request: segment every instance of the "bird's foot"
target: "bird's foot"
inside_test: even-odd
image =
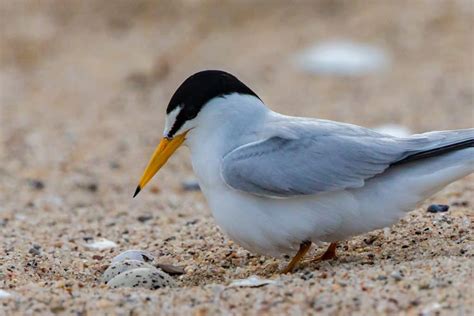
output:
[[[337,258],[336,251],[337,246],[337,242],[332,242],[324,253],[320,255],[315,257],[316,258],[311,259],[311,262],[319,262],[327,260],[329,260]]]
[[[311,246],[311,241],[305,241],[300,244],[300,247],[297,253],[292,259],[285,269],[284,269],[280,272],[283,274],[291,273],[302,259],[303,259],[306,253],[307,253]]]

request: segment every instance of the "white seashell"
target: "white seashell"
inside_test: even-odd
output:
[[[154,256],[150,253],[145,251],[139,250],[128,250],[119,254],[112,259],[112,263],[118,262],[126,260],[136,260],[146,262],[151,262],[154,260]]]
[[[349,40],[343,40],[341,41],[332,41],[319,43],[305,50],[297,56],[296,61],[299,67],[307,72],[315,74],[324,74],[344,76],[357,76],[372,72],[378,71],[388,67],[390,60],[386,53],[380,48],[366,44],[353,42]]]
[[[13,295],[1,289],[0,290],[0,299],[7,298],[11,297]]]
[[[125,261],[120,261],[113,263],[107,268],[102,277],[102,281],[106,283],[113,278],[118,275],[126,271],[138,268],[147,268],[154,269],[155,267],[143,261],[135,260],[123,260]]]
[[[165,273],[157,269],[153,268],[136,268],[122,273],[116,276],[107,282],[107,285],[112,288],[118,288],[122,287],[131,288],[136,288],[138,287],[150,289],[157,289],[165,287],[172,287],[176,286],[175,281],[169,276]]]
[[[432,302],[434,303],[431,303],[424,308],[423,309],[421,313],[422,316],[426,316],[435,314],[439,314],[437,313],[442,307],[442,305],[441,304],[437,302]]]
[[[117,245],[115,242],[105,239],[101,239],[88,243],[84,244],[84,246],[91,249],[100,250],[108,249],[117,247]]]
[[[229,287],[258,287],[270,284],[275,284],[276,282],[275,280],[258,278],[257,276],[250,276],[249,278],[245,279],[240,279],[232,281]]]

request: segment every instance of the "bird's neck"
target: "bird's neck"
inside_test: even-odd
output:
[[[222,98],[217,98],[205,106],[199,116],[199,121],[196,128],[192,129],[187,136],[186,145],[190,148],[193,167],[205,194],[206,188],[214,186],[222,181],[220,174],[220,166],[222,158],[228,153],[234,149],[245,144],[258,140],[269,111],[259,99],[252,96],[232,95]]]

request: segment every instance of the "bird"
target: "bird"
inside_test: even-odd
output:
[[[327,120],[288,116],[272,111],[254,91],[232,74],[221,70],[203,70],[188,77],[173,94],[167,106],[163,136],[146,167],[133,196],[138,194],[182,144],[189,148],[194,171],[217,224],[231,239],[250,252],[278,258],[290,256],[291,260],[281,272],[286,273],[293,272],[306,255],[312,244],[321,245],[329,243],[327,250],[312,260],[316,262],[335,258],[338,243],[357,235],[393,225],[421,202],[451,183],[474,172],[474,128],[455,130],[430,132],[403,137],[396,137],[356,125]]]

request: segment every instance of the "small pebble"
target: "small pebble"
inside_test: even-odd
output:
[[[126,260],[122,261],[116,262],[112,264],[107,268],[102,277],[102,282],[106,283],[116,276],[127,271],[138,268],[146,268],[153,269],[154,267],[147,263],[142,261],[136,260]]]
[[[79,183],[78,182],[77,187],[83,190],[88,191],[92,193],[93,193],[97,192],[98,188],[98,184],[94,182],[90,182],[86,183]]]
[[[137,216],[137,220],[142,223],[144,223],[152,219],[154,217],[150,215],[143,215],[138,217]]]
[[[165,273],[157,269],[153,268],[137,268],[122,273],[116,276],[106,283],[107,285],[112,288],[126,287],[131,288],[136,288],[138,287],[150,289],[157,289],[165,287],[175,287],[176,285],[175,281],[171,277]]]
[[[98,185],[95,183],[92,183],[88,184],[86,188],[91,192],[96,192],[98,189]]]
[[[468,207],[469,205],[469,201],[455,201],[457,202],[453,202],[452,205],[455,206]]]
[[[302,276],[301,274],[301,279],[305,280],[305,281],[313,278],[314,276],[314,274],[310,271],[306,271],[305,274],[304,272]]]
[[[149,190],[150,190],[151,193],[156,194],[160,193],[160,191],[161,191],[159,187],[155,185],[156,186],[151,186]]]
[[[401,271],[393,271],[390,275],[391,277],[397,281],[399,281],[403,279],[403,275],[399,272]]]
[[[44,189],[45,186],[43,181],[36,179],[30,179],[28,182],[31,188],[32,188],[36,190],[40,190]]]
[[[157,263],[155,266],[159,268],[170,275],[180,275],[185,274],[185,272],[184,267],[171,265],[169,264],[163,264]]]
[[[187,180],[182,182],[182,189],[185,191],[200,191],[200,187],[198,182],[195,180]]]
[[[148,252],[140,250],[128,250],[119,254],[113,258],[111,262],[114,263],[127,260],[136,260],[146,262],[151,262],[154,260],[154,256]]]
[[[38,256],[41,255],[41,251],[38,249],[34,247],[33,247],[31,248],[30,248],[28,252],[34,256]]]
[[[421,290],[426,290],[431,288],[431,284],[428,282],[424,282],[422,283],[417,287]]]
[[[196,219],[189,221],[185,223],[185,226],[190,226],[194,225],[199,222],[199,219]]]
[[[378,236],[374,235],[373,235],[369,236],[370,237],[364,239],[364,242],[368,245],[372,245],[378,238]]]
[[[427,208],[427,212],[431,213],[435,213],[446,212],[449,210],[449,206],[448,205],[438,204],[432,204]]]

